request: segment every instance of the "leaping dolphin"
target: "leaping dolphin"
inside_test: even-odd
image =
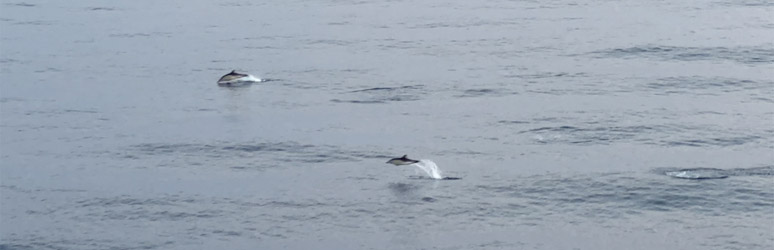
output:
[[[397,166],[402,165],[409,165],[414,164],[419,162],[418,160],[414,160],[407,158],[407,155],[403,155],[402,157],[398,158],[393,158],[386,162],[388,164],[392,164]]]
[[[262,80],[253,76],[248,74],[238,73],[233,70],[231,72],[222,76],[217,82],[219,86],[239,86],[248,84],[256,82],[261,82]]]

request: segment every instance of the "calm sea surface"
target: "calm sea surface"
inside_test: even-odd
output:
[[[549,249],[774,249],[774,2],[766,0],[608,1],[601,0],[513,1],[296,1],[60,1],[2,0],[0,6],[0,249]],[[433,160],[450,180],[433,180],[414,166],[391,166],[384,161],[405,154],[414,159]],[[240,88],[218,88],[216,79],[233,69],[271,80]]]

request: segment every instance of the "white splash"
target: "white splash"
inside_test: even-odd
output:
[[[238,86],[243,86],[248,85],[254,83],[258,83],[266,81],[264,80],[266,79],[261,79],[256,77],[252,75],[248,75],[246,76],[226,81],[219,81],[218,83],[219,85]]]
[[[248,76],[240,78],[238,79],[242,81],[253,82],[263,82],[264,80],[265,79],[258,78],[252,75],[248,75]]]
[[[430,178],[437,179],[443,179],[441,172],[436,163],[430,160],[422,159],[417,163],[411,164],[422,170],[429,175]]]
[[[703,168],[695,168],[693,169],[685,169],[677,171],[673,171],[665,172],[666,175],[677,178],[688,179],[718,179],[727,178],[728,176],[727,172],[723,170],[719,169]]]

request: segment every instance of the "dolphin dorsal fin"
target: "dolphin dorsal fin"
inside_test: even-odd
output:
[[[236,74],[235,70],[233,70],[228,74]]]
[[[407,155],[404,154],[401,158],[405,158],[403,159],[407,158]]]

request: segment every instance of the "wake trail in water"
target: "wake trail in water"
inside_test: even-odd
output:
[[[412,164],[428,174],[429,177],[435,179],[444,179],[441,174],[441,172],[436,163],[430,160],[423,159],[416,163]]]

